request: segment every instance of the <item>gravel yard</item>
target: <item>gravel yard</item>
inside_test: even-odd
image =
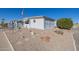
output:
[[[31,29],[22,29],[18,30],[6,30],[5,32],[14,49],[16,51],[74,51],[73,41],[73,37],[72,32],[73,31],[63,30],[63,35],[56,33],[55,30],[45,30]]]

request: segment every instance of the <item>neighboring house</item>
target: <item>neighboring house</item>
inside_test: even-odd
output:
[[[14,21],[11,21],[8,23],[8,27],[12,29],[18,28],[17,27],[17,21],[16,20],[12,20]]]
[[[17,27],[24,28],[30,28],[43,29],[48,29],[52,28],[56,26],[56,21],[55,20],[45,16],[33,16],[35,17],[30,17],[21,19],[21,20],[13,23],[16,25],[11,25],[11,26],[17,28],[15,27],[19,28]],[[16,23],[17,23],[18,24],[16,24]]]

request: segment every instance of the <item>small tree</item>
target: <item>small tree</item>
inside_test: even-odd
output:
[[[1,24],[2,29],[5,28],[9,27],[8,26],[8,23],[5,23],[5,19],[3,18],[4,19],[0,19],[2,20],[0,26]]]
[[[71,29],[73,25],[73,20],[72,22],[71,18],[62,18],[58,20],[57,21],[57,27],[63,29]]]

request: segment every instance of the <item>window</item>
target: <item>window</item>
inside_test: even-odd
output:
[[[34,23],[37,21],[33,20]]]

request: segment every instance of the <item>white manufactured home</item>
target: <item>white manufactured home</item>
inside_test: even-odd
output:
[[[16,27],[19,27],[19,28],[36,28],[36,29],[49,29],[55,27],[56,26],[56,21],[53,19],[45,16],[34,16],[34,17],[23,18],[23,19],[21,19],[21,20],[14,22],[14,24],[16,24],[16,25],[14,25],[14,26],[16,28]],[[11,23],[10,26],[11,26]],[[16,23],[17,23],[17,24]],[[13,26],[13,25],[12,26]]]

